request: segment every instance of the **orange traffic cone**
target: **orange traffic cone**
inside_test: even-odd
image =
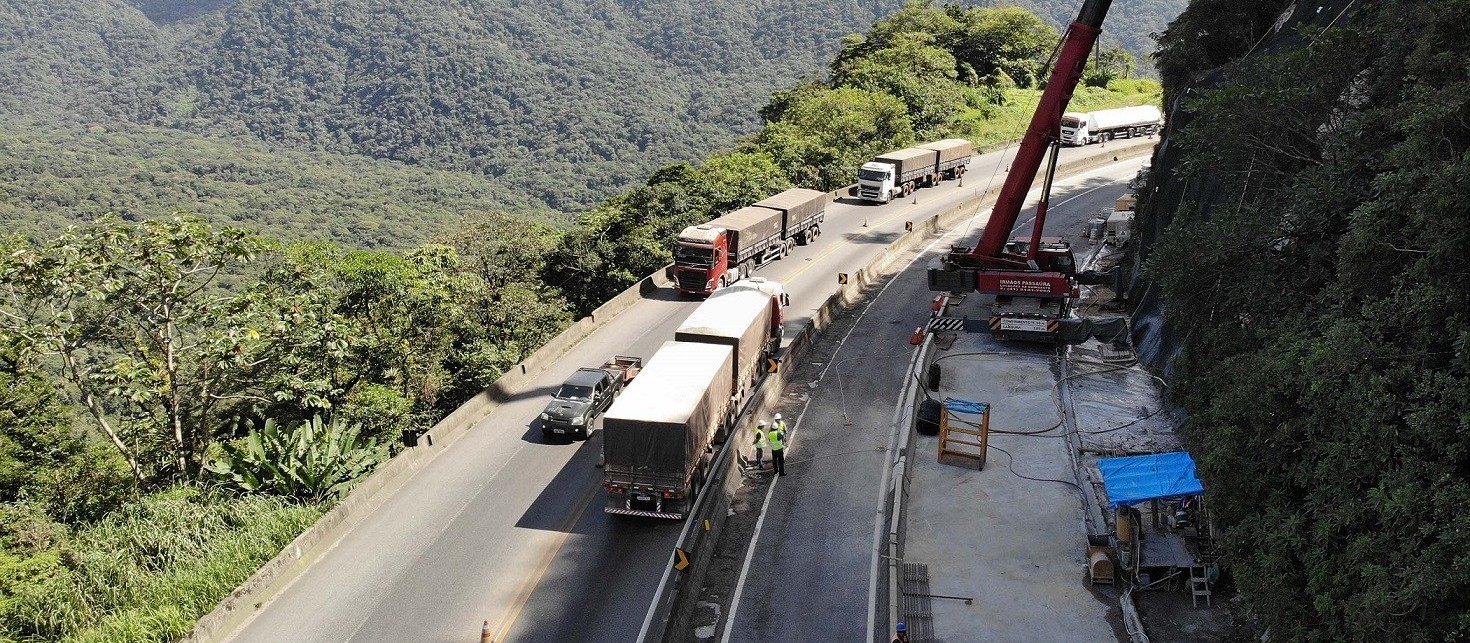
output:
[[[481,643],[493,643],[493,641],[488,621],[485,621],[482,627],[482,631],[480,639]]]
[[[911,337],[910,342],[913,345],[918,345],[923,343],[924,339],[924,331],[922,327],[917,327]]]
[[[937,313],[942,311],[944,305],[943,301],[944,295],[936,295],[931,305],[931,311]]]

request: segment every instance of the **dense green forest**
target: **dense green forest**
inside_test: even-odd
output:
[[[180,209],[206,214],[218,224],[250,226],[271,239],[329,241],[352,247],[409,249],[456,232],[477,215],[505,210],[511,202],[524,219],[563,225],[568,217],[520,197],[508,196],[504,185],[477,174],[430,169],[349,156],[272,149],[260,142],[214,139],[175,130],[137,126],[115,131],[99,126],[80,128],[14,123],[0,131],[0,228],[41,237],[57,233],[66,225],[91,220],[109,213],[134,222]]]
[[[1110,8],[1100,40],[1101,46],[1107,48],[1122,48],[1137,60],[1131,69],[1140,76],[1155,77],[1151,56],[1156,46],[1152,36],[1164,32],[1168,23],[1184,9],[1188,0],[1115,0]],[[1049,24],[1061,30],[1075,18],[1082,3],[1077,0],[988,0],[974,3],[983,6],[1017,6],[1025,8],[1041,16]]]
[[[1470,183],[1470,73],[1466,65],[1470,2],[1325,3],[1296,10],[1309,23],[1265,39],[1289,2],[1282,0],[1193,1],[1162,38],[1159,60],[1169,95],[1182,101],[1181,125],[1168,136],[1172,156],[1144,210],[1152,221],[1173,221],[1147,263],[1180,342],[1173,397],[1187,412],[1186,430],[1216,516],[1226,531],[1229,563],[1252,615],[1268,628],[1273,641],[1460,641],[1470,638],[1470,476],[1470,294],[1463,265],[1470,248],[1470,215],[1460,189]]]
[[[171,641],[397,449],[402,432],[421,432],[589,310],[669,261],[669,240],[678,230],[794,185],[828,188],[850,182],[857,165],[876,153],[947,135],[999,142],[1018,134],[1057,31],[1020,9],[968,9],[915,2],[861,34],[842,39],[823,79],[796,83],[751,112],[765,127],[700,163],[674,162],[567,222],[530,203],[521,213],[503,213],[493,177],[323,151],[288,151],[306,141],[260,142],[246,131],[213,137],[197,103],[173,103],[153,116],[189,127],[93,120],[82,103],[62,104],[54,120],[14,120],[0,137],[0,212],[15,231],[0,248],[0,640]],[[1158,100],[1157,84],[1123,79],[1118,54],[1092,71],[1078,101],[1091,106]],[[210,15],[190,14],[187,3],[152,2],[150,12],[207,31]],[[173,90],[160,86],[133,95],[143,107]],[[133,76],[128,65],[90,70],[116,80]],[[123,40],[118,45],[145,51],[169,39]],[[268,5],[287,13],[317,11],[309,4]],[[57,89],[38,76],[27,91]],[[432,89],[400,88],[408,101]]]
[[[175,153],[155,143],[158,128],[183,131],[253,150],[259,141],[303,152],[356,156],[484,176],[498,187],[486,196],[504,212],[582,211],[628,188],[670,162],[693,162],[762,127],[760,108],[770,92],[802,78],[823,76],[823,63],[841,47],[839,38],[902,6],[899,0],[863,5],[827,0],[794,5],[711,2],[473,3],[420,0],[382,5],[364,0],[65,0],[9,0],[0,7],[0,120],[86,130],[95,125],[137,139],[131,150],[113,144],[114,154],[157,158]],[[1116,41],[1141,61],[1149,31],[1178,11],[1179,0],[1118,4],[1109,19]],[[1056,0],[1046,26],[1058,28],[1077,10],[1070,1]],[[59,213],[37,205],[38,217],[59,218]],[[109,180],[124,180],[127,162]]]

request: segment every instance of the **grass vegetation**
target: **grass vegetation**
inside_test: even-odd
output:
[[[275,497],[222,495],[188,485],[149,494],[137,501],[124,504],[99,521],[73,530],[61,528],[17,504],[3,507],[6,549],[0,553],[0,632],[8,639],[101,643],[157,643],[175,640],[189,631],[195,621],[330,508],[324,504],[301,504]]]
[[[1041,94],[1040,89],[1010,89],[1005,92],[1003,104],[968,110],[957,117],[956,130],[980,146],[990,146],[1019,139],[1033,115]],[[1069,105],[1069,111],[1091,111],[1146,104],[1162,105],[1162,87],[1157,81],[1146,79],[1112,79],[1105,88],[1079,87]]]

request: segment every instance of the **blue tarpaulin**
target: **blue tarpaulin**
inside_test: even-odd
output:
[[[944,405],[948,410],[959,413],[982,414],[988,409],[988,403],[970,401],[954,398],[945,398]]]
[[[1203,493],[1203,485],[1197,477],[1195,464],[1189,453],[1175,452],[1137,456],[1102,459],[1098,463],[1110,505],[1114,508],[1150,500],[1182,496],[1199,495]]]

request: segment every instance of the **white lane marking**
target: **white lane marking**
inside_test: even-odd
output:
[[[1055,207],[1059,208],[1069,203],[1074,200],[1081,198],[1098,190],[1111,187],[1129,178],[1125,176],[1126,177],[1116,178],[1107,183],[1093,188],[1057,203]],[[1017,225],[1016,228],[1018,229],[1032,223],[1035,219],[1034,213],[1031,217]],[[1105,172],[1099,171],[1076,177],[1070,177],[1069,180],[1084,178],[1093,174],[1106,174]],[[1054,210],[1049,209],[1049,214],[1054,213]],[[1108,170],[1115,169],[1108,165]]]
[[[729,613],[725,620],[725,626],[720,643],[729,643],[733,630],[744,588],[768,511],[769,505],[781,476],[773,476],[762,505],[761,512],[749,543],[735,590],[732,596]],[[837,349],[819,373],[815,382],[820,383],[824,378],[827,371],[838,361],[836,357],[850,336],[860,324],[861,320],[871,307],[897,279],[890,279],[883,287],[864,307],[862,311],[840,341]],[[796,443],[794,437],[815,395],[809,395],[797,417],[790,433],[792,442],[788,447],[788,455]]]

